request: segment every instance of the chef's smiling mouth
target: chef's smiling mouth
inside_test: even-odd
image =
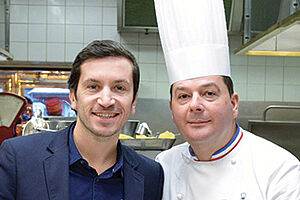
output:
[[[191,124],[196,124],[194,125],[200,124],[198,125],[208,123],[212,120],[189,120],[188,123]]]
[[[99,117],[107,119],[112,118],[113,118],[119,115],[119,113],[97,113],[93,112],[93,114]]]

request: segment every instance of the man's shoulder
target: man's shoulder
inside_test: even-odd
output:
[[[150,171],[153,170],[162,170],[162,169],[159,163],[145,156],[138,153],[130,147],[126,146],[127,145],[122,145],[122,150],[124,158],[125,158],[124,162],[127,162],[129,165],[134,166],[138,166],[138,169],[149,169]]]
[[[45,148],[45,146],[49,145],[49,144],[55,137],[60,135],[64,135],[65,132],[63,131],[59,131],[57,132],[45,132],[34,134],[29,135],[25,136],[20,136],[8,139],[3,142],[1,146],[6,146],[8,145],[15,149],[17,151],[19,150],[24,152],[24,151],[32,149],[32,150],[37,151],[41,148]]]
[[[122,145],[122,149],[123,153],[127,160],[135,160],[142,163],[142,164],[146,163],[144,164],[151,164],[156,163],[155,161],[147,157],[136,152],[135,150],[128,146],[124,145]]]

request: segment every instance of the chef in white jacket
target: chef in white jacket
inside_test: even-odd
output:
[[[156,160],[162,164],[165,174],[163,200],[174,200],[178,199],[193,200],[300,200],[300,165],[298,160],[286,150],[241,128],[236,122],[239,103],[238,94],[234,93],[232,81],[230,77],[230,69],[228,43],[224,10],[223,0],[155,0],[155,5],[159,32],[164,53],[171,86],[170,108],[172,112],[172,118],[182,136],[187,141],[157,155]]]

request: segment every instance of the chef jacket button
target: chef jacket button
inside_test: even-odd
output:
[[[80,164],[83,165],[85,164],[84,160],[80,160]]]
[[[95,180],[96,183],[99,183],[100,181],[99,177],[98,179],[97,177]]]
[[[231,160],[231,164],[234,165],[236,164],[236,160]]]
[[[179,193],[177,195],[177,199],[179,199],[179,200],[183,199],[183,194]]]

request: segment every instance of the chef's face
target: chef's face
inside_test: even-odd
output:
[[[106,137],[117,136],[120,131],[121,127],[125,124],[129,117],[130,113],[135,114],[136,97],[133,102],[133,84],[132,73],[133,65],[129,60],[123,57],[106,57],[104,58],[97,58],[86,60],[81,66],[81,73],[78,84],[77,95],[74,94],[74,90],[71,89],[70,93],[70,97],[72,105],[72,108],[77,110],[77,118],[76,129],[95,136]]]
[[[183,138],[191,144],[196,143],[208,143],[212,144],[220,141],[220,138],[224,138],[226,134],[233,134],[235,127],[235,120],[238,114],[238,95],[235,93],[230,96],[227,88],[221,76],[209,76],[205,77],[197,78],[177,82],[173,84],[172,94],[172,98],[170,102],[170,107],[173,115],[172,118]]]

